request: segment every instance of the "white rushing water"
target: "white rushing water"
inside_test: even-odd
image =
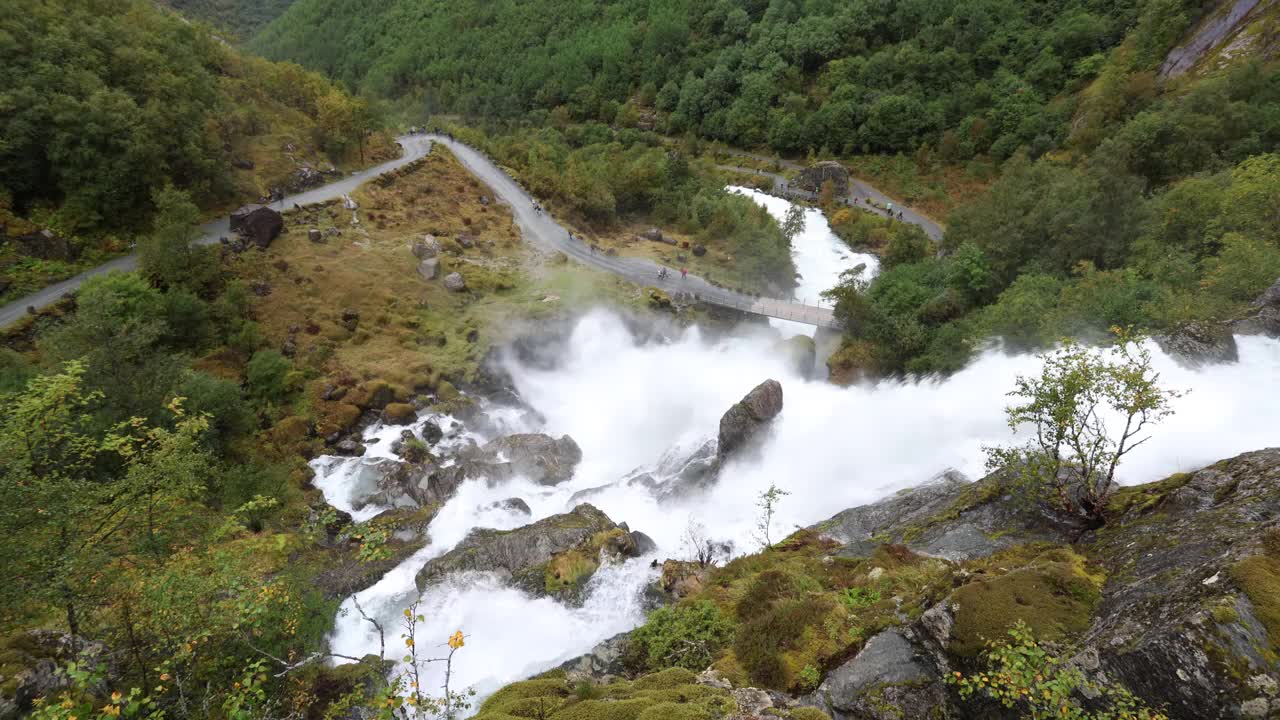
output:
[[[870,279],[879,269],[879,260],[875,255],[853,251],[832,230],[821,210],[814,208],[804,208],[804,228],[791,240],[793,261],[798,275],[794,299],[809,305],[831,305],[821,298],[821,293],[837,285],[843,272],[860,264],[866,266],[860,277]],[[782,222],[793,205],[788,201],[750,188],[731,186],[727,190],[748,197],[766,209],[772,217]]]
[[[509,365],[520,397],[546,420],[533,428],[528,417],[508,412],[498,424],[501,431],[532,430],[574,437],[584,454],[572,480],[548,488],[518,478],[491,488],[480,482],[465,482],[430,525],[430,544],[358,596],[361,606],[388,626],[388,648],[401,648],[397,630],[403,609],[417,598],[413,577],[426,560],[444,554],[475,527],[511,528],[570,509],[573,492],[614,483],[636,468],[654,468],[675,448],[691,449],[715,436],[722,413],[766,377],[783,384],[784,408],[757,456],[729,463],[715,488],[675,504],[662,505],[642,487],[609,487],[589,499],[610,517],[654,538],[659,549],[652,555],[598,571],[583,608],[568,608],[552,600],[530,598],[482,572],[455,576],[424,593],[419,610],[427,619],[420,636],[442,641],[457,628],[467,633],[467,644],[455,660],[454,687],[474,687],[482,697],[504,684],[554,666],[643,621],[638,594],[654,575],[649,559],[686,556],[680,538],[691,519],[704,526],[710,538],[733,541],[736,552],[752,552],[756,496],[773,482],[790,493],[778,507],[777,534],[816,523],[844,509],[875,500],[954,468],[976,479],[983,472],[983,446],[1010,441],[1002,410],[1015,376],[1039,370],[1034,356],[1008,356],[993,348],[979,355],[967,368],[943,380],[894,381],[844,388],[800,378],[776,349],[776,332],[764,329],[712,342],[693,327],[662,343],[639,344],[616,314],[596,309],[579,319],[558,365],[551,370]],[[1122,483],[1145,482],[1280,441],[1280,407],[1266,391],[1280,375],[1280,341],[1242,336],[1239,363],[1192,370],[1155,351],[1155,360],[1166,387],[1194,390],[1175,402],[1176,413],[1119,469]],[[374,427],[366,435],[383,438],[361,459],[318,458],[316,482],[332,504],[367,519],[383,508],[358,506],[372,488],[367,466],[389,456],[389,443],[400,430]],[[378,650],[378,639],[348,599],[331,638],[334,652],[357,657]],[[523,498],[532,509],[532,518],[487,506],[510,496]],[[844,267],[865,261],[847,251],[826,255]],[[806,282],[825,283],[840,274],[807,271]]]

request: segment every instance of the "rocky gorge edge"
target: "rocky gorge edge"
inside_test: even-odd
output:
[[[863,634],[834,643],[779,642],[776,655],[782,674],[761,673],[741,638],[727,642],[695,682],[762,700],[718,716],[739,719],[783,716],[801,707],[817,708],[836,720],[888,720],[892,718],[1015,718],[1021,715],[987,701],[961,698],[944,679],[979,668],[981,650],[1019,619],[1091,682],[1123,687],[1170,718],[1270,718],[1280,713],[1280,447],[1246,453],[1153,483],[1120,489],[1113,498],[1105,526],[1091,529],[1049,507],[1014,497],[1000,472],[972,483],[953,472],[870,505],[852,508],[797,533],[774,549],[712,569],[670,560],[660,583],[675,608],[707,603],[722,610],[740,632],[766,628],[741,614],[749,596],[781,578],[808,588],[774,603],[770,611],[808,606],[829,609],[800,631],[810,633],[847,611]],[[641,630],[614,637],[541,678],[553,692],[587,682],[605,687],[649,676],[655,669],[638,661],[633,646]],[[503,718],[496,703],[489,702],[478,718]],[[843,607],[825,600],[842,595],[863,599]],[[819,679],[794,671],[803,663],[818,670]],[[900,581],[909,575],[921,588]]]

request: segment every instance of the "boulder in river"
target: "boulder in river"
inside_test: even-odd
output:
[[[571,478],[576,467],[582,458],[582,451],[572,437],[566,435],[556,438],[543,434],[516,434],[497,438],[480,448],[480,459],[490,463],[507,462],[514,472],[542,485],[555,485]]]
[[[551,516],[517,529],[504,531],[481,528],[472,531],[451,551],[426,563],[416,576],[417,587],[422,590],[453,572],[470,571],[494,572],[508,579],[517,587],[533,595],[551,595],[573,602],[581,599],[586,582],[598,567],[602,553],[607,554],[613,545],[612,540],[627,533],[593,505],[581,504],[568,513]]]
[[[718,456],[721,461],[725,460],[745,446],[758,439],[771,421],[781,412],[783,405],[783,397],[782,386],[778,381],[771,379],[765,381],[752,390],[722,416],[719,426],[718,445]]]
[[[1238,348],[1229,326],[1206,322],[1191,322],[1154,338],[1162,350],[1183,365],[1194,367],[1210,364],[1229,363],[1238,361]]]

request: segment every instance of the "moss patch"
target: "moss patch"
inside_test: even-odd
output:
[[[1090,572],[1083,557],[1065,548],[1044,552],[1024,565],[1020,561],[1027,548],[1017,548],[1013,553],[994,556],[987,561],[984,576],[957,589],[951,596],[956,609],[952,640],[949,650],[961,656],[975,656],[985,649],[987,642],[999,640],[1016,621],[1021,620],[1028,624],[1037,638],[1052,641],[1072,636],[1087,629],[1092,611],[1100,597],[1101,577]],[[1003,572],[1003,564],[1015,568]]]
[[[1111,496],[1106,509],[1107,515],[1112,518],[1144,514],[1157,508],[1169,493],[1187,484],[1191,478],[1190,473],[1177,473],[1157,482],[1121,488]]]
[[[1260,555],[1246,558],[1232,565],[1229,570],[1230,577],[1245,593],[1254,607],[1256,615],[1266,628],[1273,647],[1280,646],[1280,560],[1267,556]]]
[[[563,677],[547,677],[512,684],[501,689],[481,705],[475,720],[506,720],[511,717],[556,720],[704,720],[721,717],[737,708],[726,691],[695,684],[693,673],[680,669],[672,669],[642,677],[634,682],[618,681],[591,688],[589,692],[576,692]]]

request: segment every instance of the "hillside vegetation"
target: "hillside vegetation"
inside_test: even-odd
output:
[[[205,212],[257,198],[286,183],[304,162],[322,170],[330,163],[353,165],[390,152],[387,139],[360,143],[375,123],[367,104],[351,97],[320,76],[298,66],[242,56],[209,32],[141,0],[94,0],[90,2],[18,0],[0,20],[0,106],[0,268],[0,295],[14,296],[93,264],[129,245],[132,234],[146,227],[155,208],[154,195],[169,185],[188,192]],[[50,230],[60,241],[29,239],[41,229]]]
[[[1105,64],[1105,54],[1137,23],[1147,40],[1136,51],[1138,64],[1157,63],[1166,43],[1177,38],[1200,10],[1198,1],[991,0],[887,2],[876,0],[754,0],[743,2],[538,0],[534,2],[472,0],[426,4],[397,0],[373,8],[348,0],[301,0],[252,42],[252,48],[271,57],[295,60],[382,95],[421,95],[429,110],[511,118],[552,109],[574,117],[626,124],[656,109],[662,131],[688,131],[743,146],[768,145],[784,153],[825,147],[835,153],[911,151],[927,142],[957,158],[989,153],[1006,158],[1024,143],[1046,150],[1065,136],[1073,102],[1054,99],[1089,82]]]
[[[230,32],[237,39],[247,39],[286,10],[293,0],[166,0],[166,4],[191,19],[207,22],[222,30]]]

